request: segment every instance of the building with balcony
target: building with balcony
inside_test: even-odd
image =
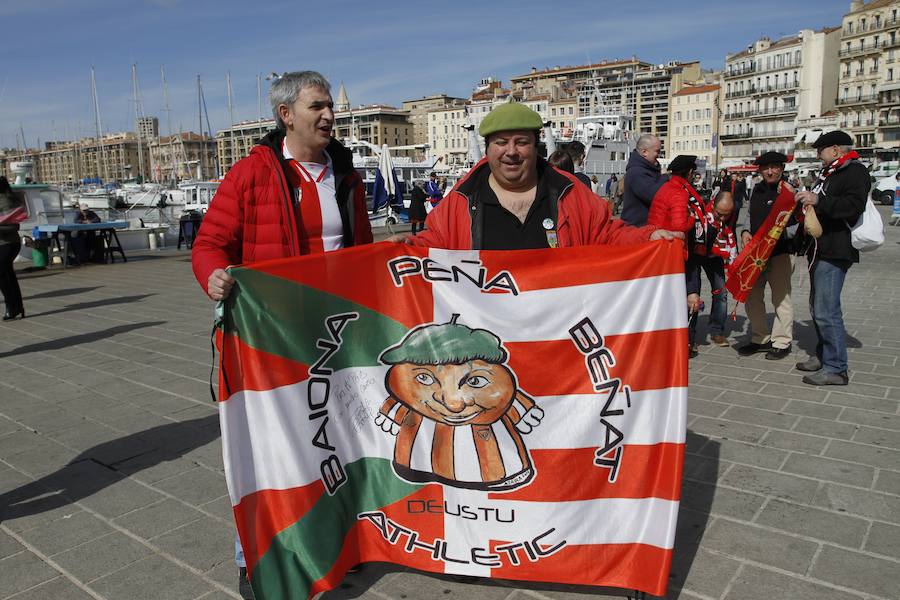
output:
[[[218,131],[215,135],[215,152],[221,177],[225,175],[237,161],[249,155],[252,148],[269,132],[276,128],[275,120],[273,119],[250,120],[237,123],[226,129]],[[217,173],[215,162],[211,161],[198,164],[203,178],[214,177]],[[180,150],[176,147],[176,155]],[[178,144],[177,137],[174,143]]]
[[[45,148],[31,157],[35,164],[35,180],[56,185],[73,185],[85,178],[101,178],[104,182],[125,181],[136,178],[143,173],[146,178],[150,177],[150,156],[145,145],[139,152],[137,134],[131,131],[108,134],[98,139],[94,137],[84,138],[77,141],[49,142],[45,144]]]
[[[191,132],[184,132],[167,136],[163,136],[149,142],[149,149],[151,170],[149,178],[156,182],[176,183],[183,180],[194,178],[210,177],[215,174],[213,166],[216,160],[216,143],[207,136]]]
[[[723,93],[723,106],[719,131],[721,140],[720,163],[725,166],[740,164],[770,150],[792,154],[797,120],[813,118],[834,108],[837,88],[837,75],[833,66],[837,60],[839,36],[839,27],[816,30],[805,29],[796,34],[775,41],[763,37],[739,52],[727,55],[722,76]]]
[[[427,113],[428,143],[433,159],[439,160],[443,166],[463,166],[467,164],[468,156],[468,132],[465,128],[469,125],[469,117],[467,109],[463,107],[436,108]]]
[[[445,94],[437,94],[413,100],[407,100],[402,103],[401,108],[408,113],[408,120],[412,128],[412,134],[411,143],[417,145],[429,144],[429,112],[438,109],[463,107],[467,101],[463,98],[452,97]],[[424,158],[426,152],[418,150],[416,158]]]
[[[391,147],[411,145],[413,141],[413,126],[408,120],[409,112],[392,106],[376,104],[335,112],[334,136],[341,141],[348,140],[357,140],[367,142],[380,147],[385,144]],[[410,150],[391,152],[396,156],[410,156],[415,153]],[[363,155],[372,154],[367,148],[358,148],[359,153]]]
[[[873,0],[867,3],[856,0],[850,4],[850,10],[842,19],[839,58],[839,82],[836,102],[839,112],[839,126],[854,137],[856,147],[863,156],[878,154],[885,158],[895,158],[900,146],[900,0]]]
[[[637,133],[652,133],[663,139],[663,155],[667,146],[670,95],[684,86],[686,82],[700,80],[701,74],[699,62],[670,62],[659,66],[633,58],[577,66],[557,67],[540,71],[534,68],[529,73],[511,78],[513,94],[522,93],[526,99],[535,94],[548,94],[552,102],[560,99],[577,98],[578,108],[576,117],[608,112],[633,116]]]
[[[717,164],[715,139],[718,134],[718,110],[721,105],[721,85],[705,85],[687,86],[671,95],[669,118],[670,122],[668,144],[670,158],[682,154],[696,155],[700,159],[705,160],[708,168],[712,168]]]

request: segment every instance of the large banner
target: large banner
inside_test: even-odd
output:
[[[665,595],[679,502],[685,440],[688,373],[684,270],[681,244],[657,242],[630,247],[594,247],[506,252],[447,251],[384,243],[322,255],[268,262],[231,269],[237,283],[225,310],[220,386],[222,435],[229,492],[255,595],[260,600],[303,598],[339,585],[347,570],[362,561],[392,562],[431,572],[636,589],[655,595]]]

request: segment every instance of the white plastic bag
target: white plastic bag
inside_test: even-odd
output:
[[[884,226],[880,215],[875,205],[871,199],[868,198],[865,210],[854,226],[850,227],[851,235],[851,242],[854,248],[862,252],[875,250],[884,243]]]

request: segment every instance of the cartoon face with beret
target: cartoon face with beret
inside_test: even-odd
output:
[[[456,322],[459,315],[454,315],[449,323],[421,326],[410,331],[400,343],[386,350],[380,357],[381,362],[391,365],[384,384],[389,395],[376,418],[376,423],[386,432],[396,435],[394,469],[405,480],[417,482],[437,481],[464,488],[500,491],[517,488],[531,480],[534,475],[530,457],[521,436],[540,423],[544,412],[518,387],[514,373],[505,364],[508,354],[497,336],[487,330],[470,328]]]

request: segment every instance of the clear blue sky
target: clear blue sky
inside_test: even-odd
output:
[[[0,75],[0,147],[15,147],[15,133],[22,124],[29,148],[47,140],[93,134],[94,126],[90,90],[90,68],[94,65],[104,131],[133,130],[131,64],[137,64],[145,114],[159,116],[162,132],[167,133],[159,66],[165,65],[169,89],[172,129],[198,130],[196,76],[201,74],[213,131],[228,125],[225,73],[231,71],[235,101],[235,120],[257,118],[256,73],[304,69],[318,69],[332,81],[335,96],[342,80],[354,105],[378,102],[392,104],[434,93],[467,97],[476,81],[487,75],[507,80],[530,69],[636,56],[646,61],[701,60],[704,68],[722,68],[726,52],[734,52],[763,35],[775,38],[809,28],[839,25],[850,0],[649,2],[645,1],[450,1],[303,2],[172,0],[0,0],[0,20],[3,24],[3,71]],[[263,115],[268,114],[263,80]]]

